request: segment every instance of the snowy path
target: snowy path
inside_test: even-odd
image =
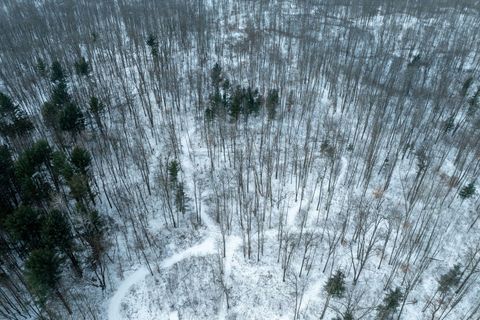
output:
[[[122,301],[128,293],[131,287],[137,283],[142,281],[149,273],[148,269],[145,267],[141,267],[121,282],[121,283],[114,295],[110,300],[108,308],[108,320],[118,320],[122,319],[121,312],[121,305]],[[215,238],[209,237],[201,243],[193,246],[171,256],[172,257],[167,258],[161,263],[161,267],[165,269],[172,267],[175,264],[193,256],[201,256],[216,253]]]
[[[175,264],[187,258],[194,256],[201,256],[210,254],[214,254],[216,252],[215,241],[213,238],[209,237],[206,240],[199,244],[191,247],[168,258],[164,260],[161,265],[163,269],[169,268]]]
[[[124,279],[111,299],[108,308],[108,320],[117,320],[122,319],[120,311],[121,309],[121,304],[123,299],[128,293],[131,287],[136,283],[140,282],[146,277],[149,272],[146,267],[142,267],[137,270],[125,279]]]

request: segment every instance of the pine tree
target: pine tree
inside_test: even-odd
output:
[[[66,82],[62,81],[59,81],[53,88],[51,95],[50,101],[56,106],[61,108],[62,107],[70,103],[71,101]]]
[[[82,277],[82,271],[78,261],[74,253],[75,249],[70,225],[66,219],[64,214],[57,210],[51,210],[42,220],[41,232],[42,242],[43,246],[49,248],[54,248],[69,258],[72,264],[73,269],[78,277]]]
[[[15,175],[18,182],[22,200],[27,204],[35,203],[40,205],[45,203],[50,197],[50,191],[51,187],[46,179],[48,172],[44,171],[49,169],[50,163],[51,150],[46,141],[40,140],[30,148],[26,150],[20,155],[15,163]]]
[[[59,116],[59,124],[61,130],[70,132],[74,136],[79,133],[83,130],[85,126],[84,117],[82,112],[79,107],[72,103],[68,103],[62,111]]]
[[[50,165],[52,150],[47,140],[43,139],[39,139],[41,140],[36,141],[32,147],[30,148],[31,152],[32,162],[33,160],[34,165],[38,167],[42,165],[46,165],[48,168]]]
[[[471,197],[475,194],[476,189],[474,183],[472,182],[473,183],[469,183],[467,186],[463,187],[459,193],[459,196],[463,199],[467,199]]]
[[[441,293],[445,294],[446,293],[454,287],[458,285],[461,279],[462,272],[461,271],[461,266],[460,264],[456,264],[456,265],[446,273],[441,276],[438,282],[438,289]]]
[[[383,301],[383,304],[378,307],[378,310],[377,319],[381,320],[385,320],[390,318],[396,311],[400,304],[400,303],[403,299],[403,294],[400,288],[397,287],[395,290],[390,290],[388,294],[386,296]]]
[[[278,90],[276,89],[273,89],[269,90],[267,95],[265,107],[266,107],[269,120],[270,119],[274,119],[275,117],[277,108],[279,103],[279,99]]]
[[[62,67],[60,63],[56,60],[52,62],[51,69],[51,74],[50,78],[52,82],[64,82],[65,80],[65,75]]]
[[[49,101],[47,101],[42,105],[41,110],[42,115],[44,123],[46,124],[46,126],[57,131],[59,128],[58,120],[60,108],[57,106],[53,103]]]
[[[41,223],[41,213],[37,210],[28,206],[23,206],[23,205],[18,208],[10,215],[6,218],[5,225],[6,229],[12,238],[22,243],[27,249],[31,250],[39,246],[39,238]]]
[[[30,286],[43,304],[50,295],[58,286],[60,278],[60,260],[53,250],[44,248],[42,249],[37,249],[32,252],[26,262],[26,278]]]
[[[53,173],[58,177],[62,176],[65,180],[68,180],[73,176],[74,172],[73,168],[67,160],[65,154],[59,151],[56,151],[52,153],[52,165]]]
[[[90,190],[87,178],[84,175],[80,174],[73,174],[69,179],[67,182],[70,189],[70,193],[75,200],[79,203],[85,203],[88,201],[89,197],[89,192]]]
[[[98,127],[99,127],[101,131],[103,127],[103,124],[101,120],[101,116],[105,108],[105,106],[97,97],[93,96],[90,99],[89,106],[89,110],[93,117]]]
[[[215,92],[219,92],[220,88],[220,85],[222,81],[222,70],[221,66],[217,63],[216,62],[210,73],[210,76],[213,88],[214,88]]]
[[[354,320],[354,316],[352,312],[347,310],[343,316],[343,320]]]
[[[70,162],[71,162],[79,174],[87,175],[88,168],[90,165],[91,161],[91,157],[89,152],[81,147],[75,146],[72,151],[71,156]]]
[[[90,68],[89,64],[83,56],[81,56],[74,64],[75,72],[76,70],[77,75],[84,76],[88,76],[89,72],[90,72]]]
[[[12,138],[22,136],[26,134],[33,129],[33,124],[29,118],[23,110],[21,110],[19,106],[14,104],[12,100],[6,95],[0,92],[0,133],[5,137]]]
[[[244,110],[245,113],[250,114],[258,114],[260,107],[263,98],[262,97],[259,93],[258,89],[253,90],[251,87],[248,87],[246,91],[244,93],[244,97],[246,104],[246,110]]]
[[[226,110],[221,107],[226,105],[224,98],[226,98],[226,92],[224,89],[224,93],[223,98],[220,90],[223,78],[222,77],[222,70],[219,64],[217,62],[210,72],[211,83],[213,90],[209,97],[209,105],[205,112],[205,116],[207,121],[211,121],[216,116],[224,115]],[[229,86],[228,82],[226,85]]]
[[[40,76],[45,77],[47,74],[47,67],[43,59],[39,58],[38,58],[36,62],[35,68],[36,70]]]
[[[178,173],[180,170],[180,165],[177,160],[172,160],[168,165],[168,171],[170,183],[173,185],[176,185],[178,180]]]
[[[229,113],[232,120],[236,121],[244,110],[244,89],[239,86],[237,86],[234,90],[231,100]]]
[[[147,39],[146,44],[150,47],[151,53],[154,58],[158,57],[158,52],[159,54],[158,47],[158,42],[157,37],[153,34],[149,34],[148,38]]]
[[[326,289],[327,294],[333,297],[338,297],[338,298],[342,297],[346,289],[345,286],[345,276],[342,271],[337,271],[334,275],[329,278],[325,286],[325,291]]]
[[[44,121],[48,127],[56,131],[60,130],[60,119],[62,112],[67,104],[71,104],[71,99],[67,89],[67,84],[62,80],[55,84],[51,93],[50,100],[44,103],[41,110]]]
[[[345,276],[342,271],[338,270],[335,274],[328,279],[326,284],[324,288],[327,293],[327,297],[324,306],[323,310],[319,319],[323,319],[330,302],[330,298],[341,298],[346,290],[345,283]]]
[[[8,147],[4,145],[0,145],[0,225],[5,217],[12,213],[13,209],[18,206],[17,191],[17,183],[15,175],[14,163],[12,157],[11,153]]]
[[[28,284],[39,300],[42,305],[54,294],[59,298],[65,307],[69,314],[72,314],[71,308],[59,291],[61,267],[61,260],[52,249],[43,248],[32,251],[25,264],[25,271],[26,279]]]

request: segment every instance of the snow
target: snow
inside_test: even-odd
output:
[[[123,300],[128,293],[132,286],[137,284],[145,279],[145,278],[149,273],[147,267],[141,267],[138,269],[122,281],[115,293],[110,300],[108,308],[108,320],[118,320],[122,319],[121,311],[121,305]]]
[[[180,318],[179,319],[178,311],[175,311],[171,312],[169,316],[169,320],[179,320]]]
[[[319,297],[322,291],[325,284],[325,281],[322,279],[314,282],[308,289],[304,294],[301,309],[302,311],[306,311],[312,302],[315,302]]]
[[[240,246],[242,242],[241,238],[237,236],[229,236],[227,240],[226,249],[226,256],[224,259],[224,280],[228,285],[232,270],[232,265],[235,261],[234,260],[234,255],[236,251]],[[227,319],[227,305],[225,299],[227,298],[224,298],[221,303],[219,310],[218,319],[221,320]]]
[[[213,254],[216,252],[215,245],[215,240],[212,238],[208,238],[203,242],[197,245],[193,246],[166,259],[162,263],[162,268],[169,268],[175,264],[185,259],[192,257],[205,255],[209,254]]]
[[[280,207],[268,208],[267,212],[273,211],[271,224],[264,223],[265,248],[259,260],[245,258],[243,250],[245,231],[241,230],[235,200],[225,206],[232,218],[232,229],[222,236],[223,227],[215,221],[212,203],[213,194],[212,187],[216,182],[226,180],[227,188],[236,183],[229,180],[236,173],[229,160],[237,161],[230,153],[230,132],[226,133],[227,155],[214,155],[215,169],[211,172],[200,114],[193,118],[191,102],[181,94],[181,104],[186,104],[186,112],[169,110],[170,99],[163,102],[165,110],[154,114],[155,130],[149,131],[149,125],[138,119],[145,145],[153,192],[148,196],[138,171],[124,163],[126,196],[137,183],[139,193],[144,194],[146,206],[132,205],[133,220],[141,217],[154,246],[145,250],[153,271],[151,275],[144,261],[133,253],[127,260],[126,246],[134,252],[138,239],[132,236],[132,225],[105,204],[104,211],[119,223],[114,256],[113,270],[131,270],[123,280],[118,282],[110,269],[109,274],[109,288],[116,288],[112,297],[103,303],[108,304],[106,315],[109,320],[134,319],[150,320],[171,319],[292,319],[295,299],[291,275],[298,271],[301,260],[301,249],[294,253],[286,282],[282,278],[282,263],[279,258],[279,210],[286,222],[285,231],[293,238],[300,234],[299,222],[304,214],[309,215],[302,233],[321,234],[322,240],[317,241],[317,254],[313,258],[310,274],[299,280],[305,288],[300,308],[302,319],[314,319],[325,302],[324,285],[331,269],[342,269],[347,276],[347,282],[351,282],[351,264],[350,251],[355,245],[352,240],[352,230],[361,204],[377,205],[386,215],[394,210],[403,211],[403,182],[413,177],[416,168],[410,154],[396,165],[389,188],[377,198],[371,196],[373,186],[381,188],[383,176],[376,164],[371,186],[357,208],[346,203],[356,201],[362,183],[357,180],[364,156],[362,147],[369,139],[359,139],[354,151],[340,151],[341,156],[334,161],[335,170],[327,171],[325,180],[334,179],[329,219],[324,213],[326,185],[313,187],[318,172],[327,167],[324,155],[314,150],[312,159],[314,163],[305,184],[305,197],[296,202],[296,187],[292,177],[290,159],[286,160],[284,180],[273,180],[273,201]],[[166,114],[173,119],[174,134],[179,150],[178,158],[186,195],[193,197],[193,178],[203,181],[198,201],[201,205],[201,223],[193,222],[192,203],[176,229],[166,226],[162,217],[162,206],[155,191],[154,175],[159,159],[172,159],[167,128]],[[466,202],[460,205],[456,199],[452,208],[438,213],[450,218],[451,224],[446,228],[442,246],[441,261],[434,261],[422,277],[422,281],[410,295],[403,319],[417,319],[422,315],[410,300],[416,299],[422,303],[436,288],[438,275],[445,271],[465,254],[467,245],[475,240],[476,226],[470,234],[463,225],[474,208]],[[384,27],[392,22],[403,29],[398,33],[397,46],[392,46],[390,54],[407,59],[408,52],[427,54],[410,48],[407,37],[415,31],[420,39],[426,25],[435,25],[432,21],[405,15],[393,15],[386,16],[378,15],[366,20],[362,18],[352,23],[366,32],[368,41],[377,42],[384,34]],[[392,268],[387,262],[391,253],[387,249],[381,270],[377,270],[379,249],[382,244],[378,241],[356,287],[349,287],[349,292],[362,306],[373,307],[382,296],[385,279]],[[356,125],[354,116],[338,111],[332,115],[335,89],[330,91],[328,81],[321,79],[318,86],[330,95],[312,93],[312,102],[320,112],[314,112],[311,120],[315,129],[331,118],[338,124],[338,132],[343,136],[338,146],[349,143],[352,135],[347,129]],[[291,62],[287,57],[290,51],[296,52],[296,39],[292,36],[292,50],[288,49],[282,34],[278,34],[279,60],[288,66],[281,72],[286,74],[285,89],[295,91],[301,97],[303,88],[298,88],[297,74],[303,72],[298,64],[299,54],[293,54]],[[232,26],[232,32],[227,34],[212,34],[212,38],[218,36],[218,43],[233,43],[246,38],[244,30],[249,17],[248,12],[237,15],[229,14],[226,22],[219,18],[220,30]],[[242,63],[248,64],[248,55],[237,59],[234,52],[225,50],[222,56],[209,57],[207,64],[216,59],[236,78],[231,80],[255,83],[256,79],[249,78],[242,73]],[[303,156],[302,146],[305,121],[293,117],[289,126],[299,128],[290,145],[283,144],[284,132],[279,140],[280,150],[292,151],[292,145],[299,146],[299,159]],[[130,87],[133,101],[141,94],[137,66],[126,66],[124,82]],[[330,246],[328,242],[340,228],[337,223],[348,213],[349,218],[345,220],[345,233],[328,264],[325,258]],[[185,79],[195,67],[185,63],[179,63],[179,73],[182,85],[180,92],[194,92]],[[282,15],[295,15],[304,12],[294,1],[281,2]],[[456,163],[447,158],[439,170],[449,178],[456,171]],[[259,129],[252,125],[248,129],[253,146],[258,146]],[[185,61],[196,54],[172,52],[172,65],[176,65],[179,57]],[[107,190],[116,195],[118,186],[107,173]],[[132,125],[125,133],[127,144],[132,143],[129,139],[136,134],[135,127],[127,119],[127,126]],[[111,119],[107,123],[112,136],[124,137],[112,128],[121,123]],[[227,309],[225,292],[218,288],[220,280],[228,288],[231,308]],[[312,31],[324,44],[330,30]],[[238,137],[237,152],[243,152],[247,142]],[[252,247],[257,245],[256,226],[252,226]],[[400,229],[400,237],[409,230],[409,220]],[[329,138],[327,128],[323,128],[318,139]],[[264,34],[265,49],[270,50],[268,34]],[[111,176],[119,175],[115,168],[109,168],[111,161],[107,161]],[[401,274],[395,276],[392,285],[400,285]],[[222,257],[223,238],[226,243],[226,256]],[[329,309],[325,318],[330,319],[336,314]],[[384,159],[384,147],[380,147],[378,157]],[[363,46],[363,35],[355,45]],[[155,95],[150,91],[149,100],[155,101]],[[383,234],[385,225],[394,222],[386,221],[381,226]],[[321,224],[315,225],[316,217],[320,217]],[[128,163],[128,155],[120,160]],[[260,206],[266,196],[259,198]],[[346,183],[351,178],[353,187]],[[327,263],[326,273],[321,272]],[[259,153],[255,149],[253,159]],[[252,159],[252,167],[258,164]],[[286,26],[278,25],[279,31]],[[335,307],[343,308],[342,302]],[[352,212],[346,212],[347,205]],[[304,244],[298,241],[298,248]],[[295,27],[290,31],[295,35]],[[342,77],[340,69],[337,76]],[[372,134],[367,130],[365,136]]]
[[[123,318],[120,311],[122,302],[128,294],[132,286],[137,285],[144,280],[149,273],[148,269],[145,267],[141,267],[122,281],[110,301],[108,309],[108,320],[118,320]],[[215,253],[215,241],[213,238],[209,238],[199,244],[191,247],[181,252],[177,253],[166,259],[162,262],[161,266],[166,269],[169,268],[185,259],[192,257],[206,255]],[[178,313],[173,312],[170,315],[170,319],[178,319]]]

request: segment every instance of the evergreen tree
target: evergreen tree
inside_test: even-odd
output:
[[[43,59],[39,58],[38,58],[36,62],[35,68],[36,70],[40,76],[45,77],[47,74],[47,67]]]
[[[246,101],[246,110],[243,111],[247,113],[248,114],[258,114],[263,99],[261,95],[259,93],[258,89],[253,90],[250,86],[249,86],[244,94],[244,98]]]
[[[347,310],[343,315],[340,316],[336,316],[338,317],[331,319],[334,320],[353,320],[355,319],[352,312],[351,312]]]
[[[68,180],[73,176],[74,172],[73,168],[67,160],[65,154],[59,151],[56,151],[52,153],[52,166],[53,172],[57,177],[61,176],[67,180]]]
[[[421,58],[420,54],[416,54],[418,55],[415,55],[411,61],[409,62],[407,66],[410,67],[419,67],[421,64]]]
[[[158,42],[157,37],[153,34],[149,34],[148,38],[147,39],[146,44],[150,47],[151,53],[154,58],[158,57]]]
[[[93,95],[90,99],[89,106],[89,110],[93,116],[96,123],[99,128],[102,130],[103,126],[101,119],[101,115],[105,109],[105,105],[98,98],[94,96]]]
[[[71,132],[70,133],[74,136],[82,131],[85,127],[84,118],[83,114],[79,107],[72,103],[68,103],[65,107],[60,114],[59,119],[60,130]]]
[[[14,164],[10,151],[8,147],[4,145],[0,145],[0,224],[2,223],[3,219],[11,213],[18,204],[17,195],[17,184],[15,175]]]
[[[213,88],[214,88],[215,92],[219,92],[221,81],[222,83],[222,70],[221,66],[217,63],[215,63],[215,64],[211,71],[210,76]]]
[[[94,32],[91,33],[92,42],[95,43],[98,39],[98,33]]]
[[[68,180],[68,185],[70,189],[70,193],[75,200],[79,203],[84,204],[88,201],[90,193],[90,190],[87,178],[84,175],[80,174],[73,174]]]
[[[71,101],[66,82],[62,81],[56,84],[53,88],[50,101],[56,106],[60,108],[70,103]]]
[[[0,92],[0,133],[5,137],[11,138],[25,135],[27,133],[33,129],[33,125],[29,118],[23,110],[21,110],[19,106],[14,104],[10,98],[6,95]]]
[[[215,117],[215,113],[213,109],[214,108],[209,107],[205,109],[205,118],[207,122],[211,122]]]
[[[64,82],[65,80],[65,75],[62,67],[60,63],[56,60],[52,62],[51,69],[51,76],[50,78],[52,82]]]
[[[175,186],[178,180],[178,173],[180,170],[180,165],[177,160],[172,160],[168,165],[168,171],[170,183]]]
[[[335,274],[328,279],[326,284],[324,288],[327,293],[327,296],[322,313],[321,314],[320,319],[323,319],[326,311],[329,305],[331,298],[341,298],[346,290],[345,283],[345,275],[339,269]]]
[[[50,198],[50,186],[46,179],[46,174],[45,169],[48,169],[51,149],[45,141],[39,141],[30,148],[24,151],[19,157],[15,163],[15,175],[19,185],[22,200],[27,204],[37,203],[38,204],[42,204]]]
[[[438,290],[443,294],[445,294],[454,287],[458,285],[460,282],[462,273],[461,270],[461,266],[460,264],[456,264],[455,266],[446,273],[441,276],[438,282]]]
[[[469,183],[467,186],[463,187],[459,193],[459,196],[463,199],[467,199],[471,197],[475,194],[476,189],[474,183],[472,182],[473,183]]]
[[[354,316],[352,312],[347,310],[343,316],[343,320],[354,320]]]
[[[210,95],[209,100],[210,107],[209,105],[209,107],[211,111],[215,113],[213,114],[219,114],[222,110],[221,111],[222,103],[223,103],[221,94],[219,91],[215,91],[214,93]]]
[[[270,119],[274,119],[276,114],[277,108],[279,103],[279,99],[278,90],[276,89],[273,89],[269,90],[267,95],[265,107],[266,107],[269,120]]]
[[[41,224],[41,213],[37,210],[27,206],[21,206],[15,210],[14,213],[7,217],[5,224],[6,229],[9,233],[12,238],[16,240],[21,242],[24,246],[30,250],[38,247],[39,243],[39,235]]]
[[[90,165],[91,161],[91,157],[89,152],[81,147],[75,146],[72,151],[70,160],[73,165],[78,172],[79,173],[85,175],[87,175],[88,168]]]
[[[59,291],[61,267],[61,260],[52,249],[46,248],[33,250],[26,262],[25,266],[26,270],[25,271],[26,279],[28,284],[39,300],[42,305],[54,294],[59,298],[65,307],[69,314],[72,314],[71,308]]]
[[[329,278],[325,286],[325,289],[328,295],[334,297],[338,297],[338,298],[342,297],[346,289],[345,286],[345,276],[342,271],[337,271],[334,275]]]
[[[478,109],[479,103],[480,92],[480,88],[478,88],[473,96],[468,100],[469,106],[468,110],[467,111],[467,116],[472,119],[475,115]]]
[[[57,106],[53,103],[49,101],[47,101],[42,105],[41,110],[42,115],[45,125],[51,129],[58,130],[59,128],[58,120],[60,108]]]
[[[403,294],[400,288],[397,287],[395,290],[390,290],[388,294],[386,296],[383,301],[383,304],[378,307],[378,310],[377,319],[382,320],[390,319],[393,314],[395,314],[396,311],[400,304],[400,303],[403,299]]]
[[[90,71],[90,67],[89,64],[83,56],[81,56],[74,64],[75,72],[76,70],[77,75],[83,76],[87,76],[88,75]]]
[[[62,112],[67,104],[71,104],[71,99],[67,89],[67,84],[62,80],[54,85],[53,89],[51,94],[50,101],[45,102],[42,106],[42,110],[41,110],[44,121],[48,127],[56,131],[60,130],[60,119]]]
[[[36,141],[32,147],[30,148],[31,152],[32,162],[33,160],[34,165],[38,167],[42,165],[42,164],[48,167],[50,167],[51,156],[52,154],[52,150],[47,140],[43,139]]]
[[[47,168],[50,164],[51,154],[52,151],[47,141],[42,139],[34,143],[31,147],[27,149],[20,155],[15,163],[15,173],[18,178],[38,176],[41,170],[42,165],[45,165]]]
[[[237,86],[234,90],[234,91],[232,95],[230,107],[230,111],[229,113],[232,119],[236,121],[237,120],[244,109],[244,89],[239,86]]]
[[[54,248],[69,258],[72,264],[72,266],[77,276],[82,277],[82,271],[78,261],[74,253],[75,249],[74,246],[73,237],[70,226],[64,215],[59,210],[51,210],[42,220],[41,233],[43,245],[48,248]]]

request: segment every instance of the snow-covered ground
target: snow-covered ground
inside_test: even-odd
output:
[[[122,6],[118,39],[99,38],[109,44],[119,41],[118,48],[84,43],[79,50],[95,62],[89,82],[74,75],[71,86],[78,100],[88,96],[94,83],[109,83],[94,90],[100,96],[110,99],[104,118],[105,135],[86,133],[83,143],[92,150],[99,211],[108,216],[110,238],[107,256],[107,290],[100,294],[96,287],[85,289],[85,295],[104,320],[215,319],[319,319],[326,302],[325,282],[338,269],[346,275],[346,294],[341,298],[332,298],[324,319],[331,319],[348,309],[359,319],[373,319],[389,289],[413,286],[406,299],[401,319],[430,319],[430,310],[422,310],[437,290],[439,277],[457,263],[465,264],[479,240],[480,224],[471,224],[478,211],[478,193],[471,199],[461,200],[457,192],[464,184],[477,179],[478,144],[453,132],[471,133],[463,101],[457,97],[461,81],[478,67],[477,38],[469,26],[477,25],[478,16],[465,12],[433,18],[400,12],[384,14],[381,5],[365,16],[347,6],[335,8],[338,18],[321,6],[310,8],[303,1],[274,1],[263,11],[264,1],[206,2],[210,20],[183,21],[182,32],[168,34],[168,41],[161,42],[161,63],[153,60],[148,48],[141,48],[137,27],[148,27],[136,20],[135,6]],[[228,118],[209,122],[203,114],[210,95],[210,68],[218,61],[233,85],[258,87],[262,95],[272,88],[279,88],[281,102],[276,118],[270,122],[264,111],[236,122]],[[174,228],[166,202],[174,208],[175,195],[164,196],[159,175],[170,160],[177,160],[181,168],[178,174],[188,200],[185,214],[173,209]],[[474,272],[469,290],[446,320],[480,320],[468,317],[480,295],[478,272]],[[460,35],[468,32],[470,48],[453,40],[452,28]],[[420,155],[424,149],[427,166],[425,178],[418,169]],[[454,119],[455,129],[447,135],[444,124],[447,119]],[[208,38],[205,49],[195,41],[202,37]],[[211,27],[203,34],[202,23]],[[451,78],[444,70],[454,70]]]

